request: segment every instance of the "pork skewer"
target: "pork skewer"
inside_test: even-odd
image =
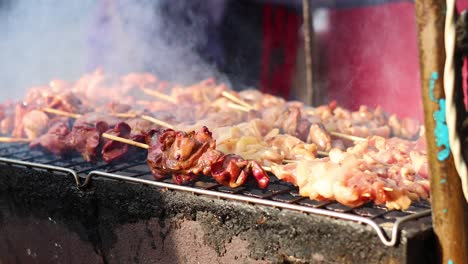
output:
[[[170,103],[175,104],[177,103],[177,100],[174,98],[168,95],[162,93],[158,91],[149,89],[147,88],[142,87],[141,90],[146,94],[154,97],[165,101]]]
[[[140,148],[144,149],[148,149],[151,147],[147,144],[138,142],[121,137],[106,133],[103,133],[102,136],[104,138],[110,139],[111,140],[116,141],[130,145]]]
[[[337,132],[331,131],[329,131],[330,135],[341,139],[349,140],[354,142],[365,141],[366,141],[366,139],[362,137],[359,137],[345,134]]]
[[[428,178],[428,167],[425,153],[417,142],[411,142],[396,138],[388,139],[375,136],[370,138],[366,142],[362,142],[344,152],[337,149],[330,150],[329,157],[310,161],[299,161],[285,165],[271,164],[271,172],[277,177],[285,181],[290,182],[299,187],[300,194],[313,199],[324,200],[334,200],[351,207],[359,206],[368,201],[373,201],[377,204],[384,204],[390,209],[407,209],[413,200],[428,199],[430,190]]]
[[[174,126],[168,123],[163,121],[147,115],[142,115],[141,118],[145,120],[149,121],[160,126],[171,129],[174,129]]]
[[[255,109],[254,108],[253,106],[238,98],[232,94],[226,91],[224,91],[220,94],[224,97],[239,105],[240,105],[249,110]]]
[[[44,110],[42,111],[49,113],[66,117],[68,117],[76,119],[80,118],[82,115],[80,114],[72,113],[56,109],[46,107],[41,109]]]
[[[266,173],[257,162],[249,160],[245,160],[238,156],[231,154],[225,154],[220,151],[215,149],[215,142],[212,137],[211,132],[204,126],[200,131],[187,133],[170,129],[161,131],[150,131],[146,136],[146,144],[132,141],[124,138],[103,133],[102,137],[143,148],[148,150],[147,162],[155,178],[159,179],[168,174],[172,174],[175,183],[182,184],[195,180],[201,174],[206,175],[210,175],[220,184],[235,188],[244,184],[247,180],[249,176],[253,176],[257,181],[260,188],[266,188],[269,182],[269,178]]]
[[[365,138],[349,135],[337,132],[332,131],[328,131],[329,134],[334,137],[351,141],[365,141]],[[245,112],[249,112],[249,111],[254,108],[250,108],[250,109],[242,105],[240,105],[232,103],[228,103],[227,106],[228,107],[237,110]]]
[[[0,142],[3,143],[29,143],[31,140],[32,139],[24,138],[6,137],[0,137]]]

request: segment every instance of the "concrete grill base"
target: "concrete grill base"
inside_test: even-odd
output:
[[[77,189],[72,177],[8,166],[0,165],[0,263],[428,263],[435,262],[435,241],[431,226],[423,221],[410,222],[401,235],[400,242],[396,247],[385,247],[373,230],[366,226],[351,222],[267,207],[222,200],[180,192],[169,191],[139,184],[133,184],[102,179],[94,179],[90,187],[85,190]]]

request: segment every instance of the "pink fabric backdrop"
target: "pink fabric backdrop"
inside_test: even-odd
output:
[[[327,70],[329,97],[337,99],[340,104],[353,109],[357,109],[362,104],[373,106],[381,105],[388,112],[395,113],[402,117],[409,117],[416,118],[422,121],[423,116],[420,89],[420,81],[414,3],[401,2],[383,5],[363,7],[350,9],[335,9],[330,12],[330,33],[326,34],[324,40],[327,45],[326,60],[328,65]],[[456,2],[460,11],[468,7],[468,0],[461,0]]]

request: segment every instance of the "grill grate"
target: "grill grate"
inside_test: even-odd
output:
[[[174,190],[184,191],[226,199],[272,206],[279,208],[295,210],[308,213],[328,216],[357,222],[369,225],[374,229],[384,245],[389,246],[396,246],[401,225],[405,222],[424,217],[430,223],[430,204],[426,201],[414,203],[406,212],[388,210],[384,207],[369,203],[357,208],[350,208],[336,202],[311,200],[300,196],[296,187],[291,184],[284,182],[272,177],[269,187],[264,190],[249,184],[235,189],[220,185],[211,177],[202,176],[191,186],[182,186],[174,184],[170,176],[158,181],[154,180],[148,167],[143,153],[133,156],[131,160],[107,164],[102,161],[95,163],[88,163],[78,156],[73,156],[66,158],[60,158],[38,151],[30,150],[26,144],[5,144],[0,149],[0,162],[12,165],[16,165],[39,169],[46,169],[50,171],[69,174],[74,177],[78,186],[82,188],[86,187],[93,177],[102,177],[131,182],[141,183]],[[383,226],[388,227],[390,223],[392,227],[390,238],[384,230]]]

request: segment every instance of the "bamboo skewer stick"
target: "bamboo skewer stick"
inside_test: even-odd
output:
[[[103,137],[112,140],[127,144],[135,146],[141,148],[145,149],[149,149],[149,145],[131,140],[116,136],[107,133],[103,133],[102,136]]]
[[[149,145],[120,137],[112,135],[107,133],[103,133],[101,137],[116,141],[134,146],[145,149],[149,149]],[[271,167],[266,166],[262,166],[263,170],[271,172],[272,171]],[[384,187],[383,189],[390,192],[394,190],[393,189],[388,187]],[[369,196],[370,198],[370,193]]]
[[[339,138],[354,141],[363,141],[367,140],[365,138],[349,135],[337,132],[330,131],[329,133],[333,136]]]
[[[112,116],[120,118],[135,118],[139,115],[132,113],[113,113],[115,114],[111,114]]]
[[[31,141],[31,140],[27,138],[23,138],[7,137],[0,137],[0,142],[3,143],[27,143]]]
[[[102,137],[112,140],[127,144],[141,148],[145,149],[149,149],[149,145],[131,140],[120,137],[105,133],[104,134],[103,132]],[[262,166],[262,168],[266,171],[271,171],[271,169],[270,167]]]
[[[77,119],[81,117],[82,115],[80,114],[72,113],[64,111],[46,107],[46,108],[41,109],[45,112],[58,115],[72,118]],[[137,116],[137,114],[131,113],[114,113],[109,115],[120,118],[136,118]]]
[[[158,125],[172,129],[176,128],[172,125],[168,123],[158,119],[152,117],[147,115],[142,115],[141,118],[148,121],[152,122]]]
[[[49,113],[58,115],[72,118],[77,119],[83,115],[80,114],[72,113],[56,109],[45,107],[47,108],[43,108],[42,111]]]
[[[365,138],[349,135],[337,132],[329,132],[331,135],[335,137],[353,141],[363,141],[367,140]],[[231,103],[227,103],[227,107],[245,112],[249,112],[249,109],[248,109],[243,106],[237,104]]]
[[[176,99],[172,97],[162,93],[158,91],[157,91],[142,87],[141,90],[146,94],[152,96],[156,98],[161,99],[174,104],[177,103]]]
[[[222,94],[222,96],[240,105],[245,107],[250,110],[253,110],[254,108],[253,106],[240,99],[232,94],[226,91],[223,91]]]
[[[230,102],[228,102],[226,106],[232,109],[238,110],[244,112],[248,112],[251,111],[247,108],[241,105]]]
[[[151,117],[152,116],[142,115],[141,118],[149,121],[162,126],[165,127],[172,129],[174,129],[176,128],[172,125],[168,123],[158,119]],[[323,156],[328,156],[328,152],[324,151],[317,150],[317,154]],[[364,140],[363,138],[359,138],[359,139]],[[354,136],[349,136],[352,137]],[[357,136],[356,138],[358,138]]]

